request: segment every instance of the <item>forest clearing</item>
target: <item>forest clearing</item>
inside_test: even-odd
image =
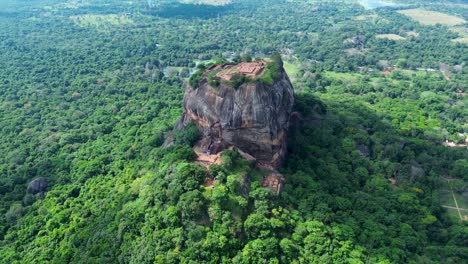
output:
[[[404,40],[405,38],[399,35],[393,34],[378,34],[380,35],[376,35],[376,37],[382,39],[399,40]]]
[[[465,23],[466,21],[459,17],[439,12],[431,11],[420,9],[410,9],[406,10],[402,10],[398,12],[410,17],[415,20],[425,25],[432,25],[441,24],[451,26],[459,25]]]

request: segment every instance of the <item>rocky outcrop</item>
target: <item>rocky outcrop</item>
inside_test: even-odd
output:
[[[255,78],[250,78],[236,89],[229,82],[221,82],[217,88],[209,84],[208,77],[212,71],[220,68],[212,67],[204,72],[198,83],[197,89],[187,84],[184,100],[184,114],[179,126],[185,125],[192,122],[197,126],[203,135],[198,145],[203,151],[211,154],[219,152],[229,147],[233,146],[255,158],[261,163],[275,167],[279,166],[287,151],[287,133],[294,100],[293,88],[287,75],[283,68],[281,63],[277,73],[272,83],[258,80],[264,72]],[[226,65],[223,69],[237,67],[234,65]]]
[[[28,194],[42,194],[46,192],[48,188],[48,180],[44,178],[39,178],[35,179],[28,184],[27,191]]]

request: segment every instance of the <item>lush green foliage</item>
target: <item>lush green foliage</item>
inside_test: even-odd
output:
[[[265,69],[262,75],[257,78],[257,80],[267,85],[273,85],[274,81],[275,81],[279,78],[280,70],[283,66],[283,63],[281,58],[279,54],[277,55],[272,56],[272,61],[267,63],[265,66]]]
[[[211,86],[216,88],[220,86],[221,82],[221,79],[215,75],[221,70],[216,70],[211,72],[210,72],[207,77],[208,82]]]
[[[190,86],[194,88],[194,89],[198,88],[199,84],[200,81],[204,72],[204,70],[199,70],[196,72],[190,77],[189,82]]]
[[[227,84],[235,89],[237,89],[242,85],[252,80],[248,77],[242,74],[238,73],[234,73],[231,77],[231,80],[225,83],[227,83]]]
[[[358,5],[336,1],[332,4],[315,1],[236,1],[235,5],[216,7],[148,2],[135,2],[103,0],[81,1],[34,0],[30,1],[3,1],[0,5],[0,135],[0,263],[421,263],[460,263],[467,259],[468,227],[440,206],[448,204],[444,194],[445,177],[454,178],[452,186],[457,196],[464,197],[468,172],[466,148],[448,148],[439,144],[446,140],[462,143],[461,133],[467,130],[467,97],[456,93],[457,89],[467,90],[466,45],[450,41],[459,36],[444,26],[422,26],[399,14],[393,9],[365,10]],[[258,184],[265,172],[257,170],[234,151],[223,153],[223,165],[213,165],[209,172],[219,180],[212,189],[203,186],[208,170],[191,162],[195,155],[191,147],[198,137],[197,128],[190,127],[173,135],[175,144],[167,149],[160,146],[182,112],[183,79],[214,57],[232,57],[244,60],[271,55],[275,51],[281,51],[284,59],[297,67],[297,74],[291,77],[297,90],[296,109],[300,114],[289,134],[289,154],[282,171],[287,180],[281,195],[277,196]],[[43,196],[26,194],[27,184],[37,176],[50,180],[50,190]],[[466,7],[434,4],[427,7],[460,14],[466,18]],[[375,38],[376,34],[402,34],[407,39],[399,41]],[[389,68],[393,71],[388,76],[378,73]],[[197,74],[193,74],[189,84],[197,83]],[[408,36],[410,31],[418,32],[419,36]],[[411,1],[420,6],[424,1]]]

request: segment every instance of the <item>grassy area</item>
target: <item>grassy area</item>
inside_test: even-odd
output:
[[[325,76],[329,78],[335,79],[339,79],[346,82],[355,82],[359,81],[359,78],[363,76],[362,75],[357,73],[341,73],[337,72],[327,71],[326,73],[325,71]]]
[[[408,36],[417,37],[420,35],[418,32],[414,31],[410,31],[406,32],[407,37]]]
[[[79,26],[82,27],[90,27],[103,28],[111,26],[125,25],[135,23],[131,19],[124,15],[120,15],[112,14],[106,15],[84,14],[86,15],[73,16],[69,18]]]
[[[438,12],[419,9],[410,9],[406,10],[402,10],[398,12],[405,15],[419,22],[422,24],[429,25],[441,24],[451,26],[459,25],[465,23],[464,19],[454,16]]]
[[[283,66],[286,72],[290,78],[294,78],[298,76],[297,75],[299,71],[299,69],[295,64],[284,61]]]
[[[382,39],[399,40],[405,40],[405,38],[401,36],[394,34],[378,34],[380,35],[376,35],[376,37]]]
[[[215,63],[215,60],[214,59],[211,59],[207,60],[194,60],[194,63],[197,65],[201,64],[205,64],[206,65]]]
[[[453,207],[456,207],[455,201],[454,201],[452,193],[449,186],[449,183],[445,181],[445,182],[441,190],[440,197],[441,205]],[[455,197],[457,201],[458,205],[459,208],[468,209],[468,201],[461,195],[457,193],[455,193]],[[450,208],[446,208],[449,215],[453,220],[458,221],[459,221],[460,217],[459,218],[458,210]],[[468,211],[461,210],[460,212],[463,218],[464,215],[468,215]]]
[[[457,200],[458,206],[459,208],[468,209],[468,201],[461,195],[457,193],[455,193],[455,196]],[[467,211],[466,213],[468,213]]]
[[[466,27],[462,25],[467,22],[462,18],[438,12],[419,9],[410,9],[408,10],[402,10],[398,12],[405,15],[406,15],[419,22],[426,25],[430,25],[441,24],[449,26],[451,30],[460,34],[459,38],[452,40],[456,42],[468,44],[468,35],[466,32]],[[416,33],[408,32],[408,36],[417,36],[420,34]]]
[[[452,30],[458,33],[461,36],[458,38],[453,40],[453,41],[461,43],[468,44],[468,38],[467,27],[463,26],[455,26],[457,27],[452,27]]]
[[[354,17],[354,20],[359,21],[375,21],[375,20],[378,16],[377,14],[373,14],[371,15],[362,15]]]
[[[451,192],[448,188],[448,186],[447,182],[445,182],[443,191],[442,189],[441,192],[441,196],[440,194],[441,201],[441,205],[453,207],[455,207],[455,203]],[[458,210],[449,208],[444,208],[446,209],[448,214],[453,221],[459,221],[460,219],[458,212]]]
[[[452,40],[455,42],[463,43],[464,44],[468,44],[468,37],[464,37],[466,38],[459,38]]]
[[[229,4],[233,1],[231,0],[182,0],[179,2],[190,4],[200,4],[211,5],[220,6],[224,5]]]
[[[453,30],[458,33],[462,36],[464,37],[468,37],[468,32],[467,34],[468,27],[464,26],[454,26],[456,27],[452,27],[452,31]]]
[[[441,201],[441,205],[449,206],[454,207],[455,207],[455,203],[453,199],[453,197],[450,190],[446,189],[444,189],[442,190],[441,191],[440,197]]]
[[[460,218],[457,210],[455,209],[446,208],[448,213],[448,214],[452,220],[456,221],[460,221]],[[463,218],[463,213],[462,216]]]

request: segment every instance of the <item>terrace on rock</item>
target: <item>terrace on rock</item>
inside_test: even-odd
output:
[[[254,78],[260,76],[263,72],[265,68],[266,62],[264,61],[256,61],[254,62],[242,62],[236,65],[228,63],[220,65],[216,65],[216,66],[210,70],[214,71],[219,70],[219,72],[215,75],[222,80],[227,81],[231,81],[233,76],[237,73],[243,75],[247,77]]]

